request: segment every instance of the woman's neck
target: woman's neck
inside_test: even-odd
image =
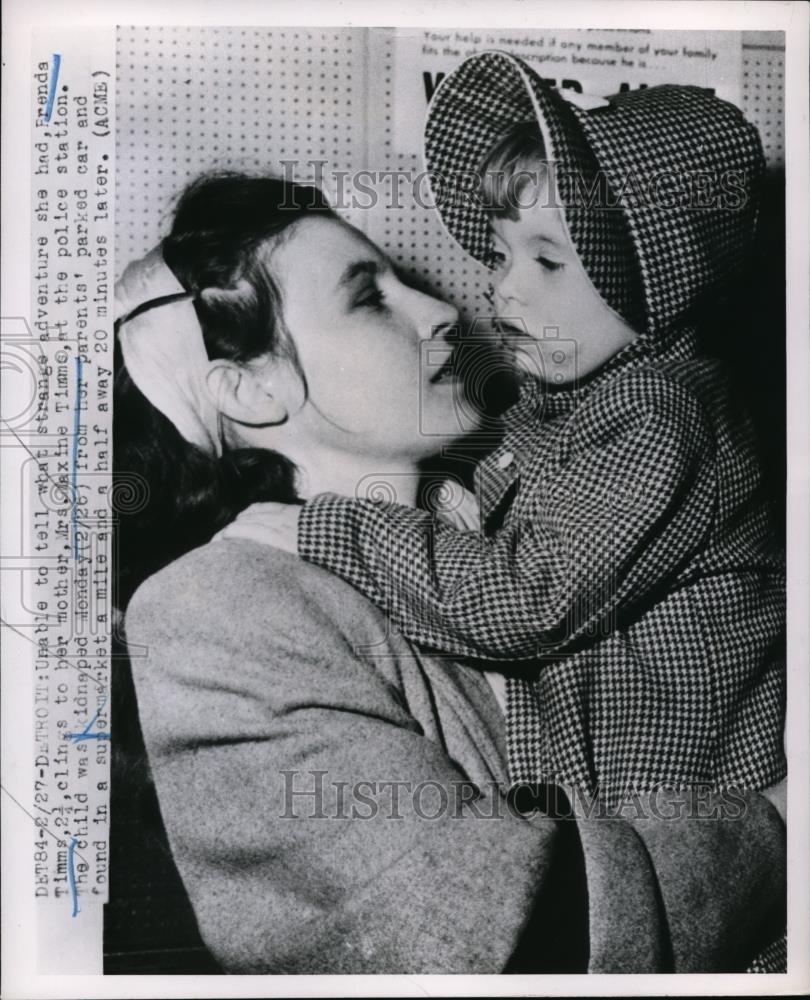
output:
[[[318,454],[288,455],[298,469],[297,483],[299,494],[303,500],[322,492],[330,492],[354,498],[369,499],[381,499],[409,506],[416,506],[420,473],[414,464],[406,462],[397,463],[325,450]]]
[[[319,493],[330,492],[353,498],[379,498],[409,506],[417,506],[420,472],[416,460],[375,457],[371,455],[355,454],[340,447],[314,441],[311,435],[299,433],[295,423],[291,421],[276,427],[241,427],[237,433],[230,424],[226,429],[226,440],[234,447],[254,447],[271,449],[283,455],[293,463],[297,470],[296,484],[299,496],[304,500]]]

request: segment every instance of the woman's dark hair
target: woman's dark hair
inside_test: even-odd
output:
[[[116,341],[114,397],[114,491],[117,522],[115,606],[123,611],[132,593],[145,578],[189,550],[203,544],[247,506],[256,501],[296,501],[295,468],[289,460],[276,452],[255,448],[226,450],[220,459],[207,454],[184,439],[171,422],[146,399],[129,376]],[[209,358],[246,362],[267,353],[286,356],[297,366],[294,348],[283,327],[280,292],[261,259],[265,241],[283,235],[293,224],[313,215],[333,215],[319,189],[277,179],[232,173],[204,176],[193,182],[180,196],[171,231],[161,244],[165,261],[193,299]]]

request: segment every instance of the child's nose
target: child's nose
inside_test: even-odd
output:
[[[501,272],[494,282],[494,301],[496,308],[500,309],[507,308],[511,305],[523,304],[520,292],[520,288],[514,268]]]
[[[516,287],[514,281],[510,280],[510,276],[506,276],[495,282],[495,293],[494,297],[495,307],[500,310],[505,309],[518,302],[518,296]]]

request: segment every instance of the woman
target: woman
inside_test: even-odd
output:
[[[764,798],[747,795],[739,823],[696,823],[670,810],[664,823],[636,816],[633,822],[555,819],[552,807],[522,815],[507,800],[502,717],[495,691],[480,673],[426,654],[391,632],[385,616],[341,580],[278,550],[218,531],[256,502],[299,499],[323,490],[375,492],[416,504],[421,462],[463,432],[457,382],[425,349],[450,357],[446,334],[458,318],[452,307],[403,284],[379,249],[332,214],[316,191],[272,180],[234,175],[201,180],[181,198],[170,236],[152,254],[127,271],[117,291],[120,355],[116,389],[116,461],[119,476],[137,475],[149,485],[144,505],[121,524],[122,601],[130,600],[125,621],[142,725],[169,839],[206,943],[227,971],[238,972],[718,971],[739,968],[781,929],[783,845],[780,819]]]

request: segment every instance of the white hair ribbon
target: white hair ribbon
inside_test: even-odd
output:
[[[220,456],[222,451],[218,409],[207,388],[206,379],[210,366],[199,321],[191,298],[166,263],[159,245],[143,258],[129,265],[115,287],[115,321],[120,323],[118,335],[126,368],[134,383],[153,406],[169,419],[184,439],[209,454]]]

